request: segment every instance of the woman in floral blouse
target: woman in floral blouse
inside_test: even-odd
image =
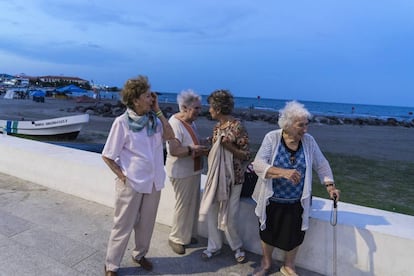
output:
[[[227,90],[215,90],[207,99],[210,106],[209,111],[213,119],[218,121],[213,130],[212,145],[208,158],[208,170],[206,183],[200,207],[200,221],[207,219],[208,225],[208,244],[207,249],[202,252],[202,259],[207,260],[220,253],[222,245],[222,235],[221,231],[223,231],[230,247],[235,253],[235,258],[237,262],[241,263],[245,261],[245,253],[242,247],[242,241],[237,231],[236,224],[239,207],[240,195],[245,171],[250,159],[249,142],[247,131],[240,121],[231,115],[234,107],[234,99],[232,94]]]

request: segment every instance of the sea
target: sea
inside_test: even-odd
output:
[[[387,106],[377,105],[355,104],[308,101],[297,100],[300,102],[307,108],[312,115],[317,115],[353,118],[366,118],[370,117],[382,119],[393,118],[397,119],[399,121],[410,121],[414,119],[414,107]],[[242,97],[235,97],[235,108],[247,108],[251,109],[277,111],[283,108],[289,100],[277,99]],[[166,93],[159,96],[159,102],[176,102],[177,94],[171,93]],[[207,96],[202,96],[202,104],[207,106]]]
[[[399,121],[410,121],[414,120],[414,107],[359,104],[310,101],[304,101],[298,100],[308,109],[313,116],[331,116],[345,118],[365,118],[363,119],[374,118],[383,119],[393,118]],[[257,97],[239,97],[235,96],[235,108],[246,108],[252,110],[266,110],[278,112],[289,100],[279,99],[272,99]],[[99,153],[102,151],[104,145],[102,144],[59,142],[50,142],[58,145],[68,147]],[[160,103],[177,103],[177,93],[158,93],[158,98]],[[101,99],[119,100],[119,93],[115,92],[100,92]],[[207,106],[207,95],[202,95],[202,104]],[[77,95],[72,92],[73,97],[84,95],[84,93]],[[91,91],[89,97],[97,97]]]
[[[393,106],[345,103],[322,102],[314,101],[307,101],[297,100],[300,102],[309,110],[312,115],[317,116],[331,116],[347,118],[373,118],[384,119],[393,118],[399,121],[412,121],[414,118],[414,107]],[[257,97],[239,97],[235,96],[235,108],[245,108],[261,110],[278,111],[290,100],[278,99],[273,99]],[[164,92],[158,94],[159,102],[172,103],[177,103],[177,93],[162,93]],[[102,99],[119,99],[119,93],[108,92],[100,93]],[[202,104],[207,106],[207,95],[202,95]]]

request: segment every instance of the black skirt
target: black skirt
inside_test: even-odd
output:
[[[305,232],[301,230],[303,209],[300,202],[290,204],[278,203],[271,201],[266,208],[266,227],[264,231],[259,231],[261,240],[265,243],[283,250],[286,251],[290,251],[303,243]]]

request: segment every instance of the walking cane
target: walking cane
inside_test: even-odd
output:
[[[336,276],[337,274],[337,247],[336,232],[337,216],[337,198],[336,194],[334,194],[333,199],[333,207],[331,211],[331,217],[330,222],[333,227],[333,276]]]

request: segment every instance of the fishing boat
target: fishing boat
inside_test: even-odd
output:
[[[59,140],[75,140],[84,124],[89,123],[89,114],[80,114],[82,115],[76,115],[42,120],[28,121],[0,120],[0,131],[4,134],[21,137],[43,140],[50,140],[54,139]]]

